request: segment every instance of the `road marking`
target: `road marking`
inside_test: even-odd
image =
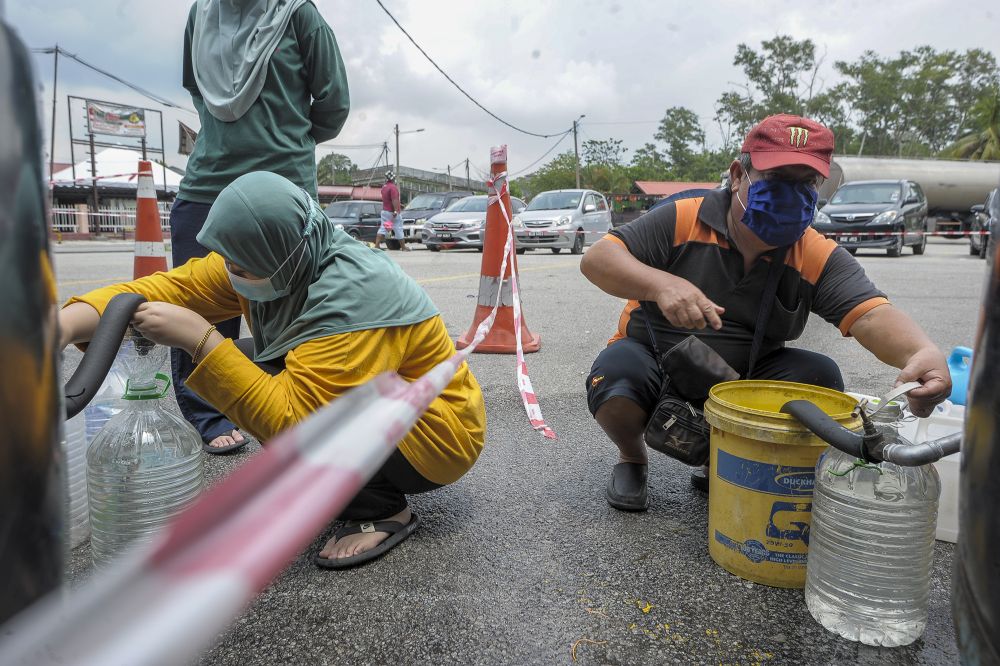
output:
[[[97,284],[112,285],[132,281],[127,278],[113,278],[109,279],[98,279],[67,281],[58,282],[58,287],[64,287]],[[464,279],[477,278],[481,276],[481,272],[475,272],[420,279],[414,280],[419,284],[425,284],[450,281]],[[564,268],[572,266],[578,266],[580,262],[574,261],[564,261],[543,266],[520,268],[519,273],[535,272],[545,270]]]
[[[129,278],[113,278],[111,279],[95,279],[87,280],[65,281],[61,281],[56,284],[60,287],[93,284],[104,284],[109,286],[131,281]]]

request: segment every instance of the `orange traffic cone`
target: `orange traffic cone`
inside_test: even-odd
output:
[[[516,354],[516,344],[511,274],[517,272],[516,253],[512,252],[502,278],[500,272],[508,230],[508,223],[498,205],[491,203],[487,208],[485,235],[478,299],[473,322],[469,330],[456,341],[457,348],[462,349],[470,345],[481,322],[489,316],[500,292],[500,304],[494,324],[482,342],[476,348],[474,352]],[[503,174],[502,182],[506,177],[507,150],[506,145],[491,149],[491,180],[501,187],[501,199],[508,215],[512,216],[509,194],[505,185],[500,184],[497,177]],[[531,333],[525,322],[522,310],[519,314],[523,353],[537,352],[540,348],[540,336]],[[496,192],[491,184],[490,195],[495,196]]]
[[[167,269],[164,242],[153,177],[151,161],[140,160],[138,174],[133,280]]]

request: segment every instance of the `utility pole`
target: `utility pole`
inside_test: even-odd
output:
[[[59,48],[57,43],[54,49],[54,67],[53,84],[52,107],[51,132],[50,139],[50,162],[49,181],[52,178],[54,166],[54,151],[55,139],[56,117],[57,91],[58,61]]]
[[[470,168],[469,167],[469,158],[467,157],[465,161],[465,168],[467,184],[467,190],[471,190]]]
[[[451,167],[449,164],[447,167],[448,181],[448,186],[450,192],[453,188],[452,183],[451,171]]]
[[[578,146],[578,138],[577,133],[578,125],[578,121],[586,116],[584,115],[573,121],[574,150],[575,160],[575,176],[576,188],[580,189],[580,164]]]
[[[399,128],[398,123],[394,125],[395,141],[395,172],[398,178],[399,166]]]

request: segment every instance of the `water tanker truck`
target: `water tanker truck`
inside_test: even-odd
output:
[[[845,183],[873,180],[911,180],[919,184],[927,198],[929,220],[934,220],[930,230],[950,233],[957,236],[970,230],[974,215],[970,210],[972,206],[983,203],[990,191],[1000,185],[1000,162],[934,159],[910,159],[887,157],[866,157],[836,156],[831,166],[830,177],[820,191],[820,199],[830,199],[836,190]]]

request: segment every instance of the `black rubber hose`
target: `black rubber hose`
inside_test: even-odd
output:
[[[791,415],[824,441],[838,449],[854,457],[868,460],[869,456],[865,452],[864,438],[861,433],[852,431],[840,425],[813,403],[805,400],[793,400],[784,404],[779,411]]]
[[[64,389],[66,412],[66,418],[71,418],[83,410],[98,392],[112,365],[133,315],[138,306],[146,300],[142,295],[130,294],[117,294],[110,300],[90,341],[82,360],[72,376],[67,382]]]

